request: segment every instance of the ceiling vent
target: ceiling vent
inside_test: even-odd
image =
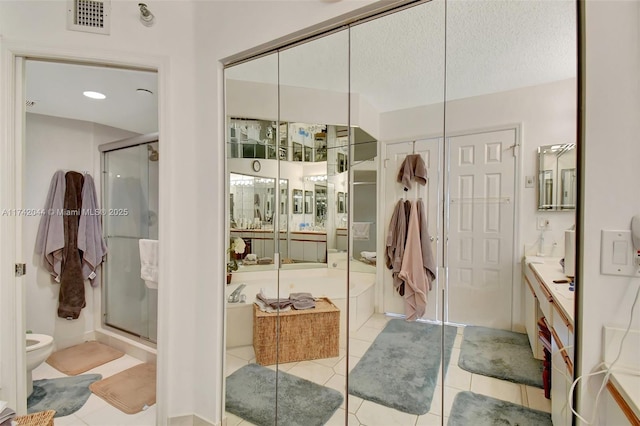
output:
[[[67,30],[87,32],[91,33],[106,34],[110,34],[110,0],[67,0]]]

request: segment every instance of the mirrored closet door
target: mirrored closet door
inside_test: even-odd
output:
[[[259,424],[293,424],[302,417],[306,424],[357,424],[378,425],[435,424],[466,425],[478,419],[496,424],[495,413],[505,412],[510,422],[561,423],[569,417],[566,407],[572,372],[573,298],[561,288],[554,306],[545,280],[552,276],[566,277],[553,248],[560,242],[555,233],[536,233],[536,186],[524,186],[524,175],[534,175],[538,146],[572,144],[576,126],[575,6],[573,2],[432,1],[407,3],[402,7],[226,67],[225,71],[228,201],[228,272],[226,290],[226,414],[231,421]],[[569,228],[574,221],[572,211],[553,210],[555,225]],[[552,364],[555,384],[551,393]]]

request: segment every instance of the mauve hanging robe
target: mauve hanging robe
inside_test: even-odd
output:
[[[422,244],[420,236],[420,223],[417,203],[412,203],[410,212],[408,229],[401,269],[398,275],[405,283],[404,288],[405,312],[407,321],[414,321],[420,318],[425,314],[427,302],[426,294],[429,287],[429,283],[423,263]]]

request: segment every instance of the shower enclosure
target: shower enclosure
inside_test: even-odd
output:
[[[157,289],[147,287],[140,276],[139,239],[158,239],[158,133],[101,145],[102,159],[102,186],[104,217],[103,225],[109,251],[107,257],[103,274],[102,299],[103,325],[114,328],[153,342],[157,342]]]

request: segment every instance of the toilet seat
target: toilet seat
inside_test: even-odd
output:
[[[51,344],[54,338],[51,336],[40,334],[27,334],[26,339],[27,343],[26,350],[28,352],[34,351],[47,346]],[[32,344],[28,344],[31,340]]]

